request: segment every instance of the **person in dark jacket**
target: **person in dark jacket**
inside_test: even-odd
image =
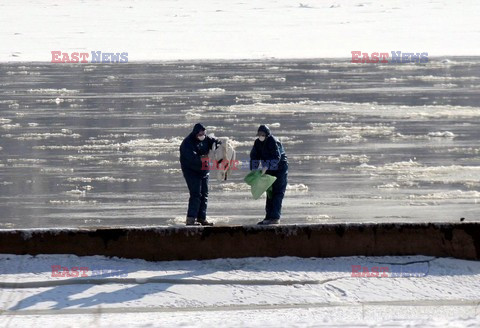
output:
[[[209,173],[208,166],[201,162],[208,159],[208,153],[214,143],[218,144],[219,140],[206,136],[206,129],[202,124],[197,123],[190,134],[182,142],[180,148],[180,160],[182,172],[188,187],[190,194],[186,222],[186,225],[213,225],[213,223],[208,222],[206,218],[208,198],[208,189]]]
[[[265,125],[260,125],[257,132],[258,138],[255,140],[254,145],[250,153],[250,170],[258,169],[261,162],[262,166],[262,173],[271,175],[277,178],[272,187],[273,191],[271,199],[267,195],[266,204],[266,212],[265,219],[257,224],[263,225],[274,224],[278,224],[281,216],[281,212],[282,202],[284,197],[287,184],[288,168],[288,161],[283,146],[279,140],[272,135],[269,128]]]

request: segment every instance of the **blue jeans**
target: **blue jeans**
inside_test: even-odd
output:
[[[184,172],[184,177],[186,181],[190,194],[187,215],[189,217],[197,218],[198,221],[202,221],[206,220],[206,216],[208,199],[208,186],[209,174],[203,177],[188,173]]]
[[[281,216],[282,201],[284,197],[288,179],[288,164],[284,164],[279,166],[278,170],[269,170],[265,173],[278,177],[272,186],[272,197],[271,199],[267,197],[266,202],[266,208],[265,206],[266,214],[265,219],[279,220]]]

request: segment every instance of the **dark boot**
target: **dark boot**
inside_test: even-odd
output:
[[[205,219],[201,220],[202,219],[197,219],[197,222],[203,226],[213,226],[214,224],[215,223],[210,222]]]
[[[199,225],[199,223],[195,222],[197,220],[193,217],[187,217],[186,220],[186,225],[188,226],[192,226]]]
[[[274,225],[279,224],[280,219],[264,219],[264,220],[257,223],[259,225]]]

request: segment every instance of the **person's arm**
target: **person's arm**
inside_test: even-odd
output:
[[[276,139],[273,137],[268,137],[266,141],[267,143],[266,145],[267,157],[265,160],[269,161],[267,163],[268,169],[276,169],[281,158],[281,154]]]
[[[201,156],[195,151],[193,146],[191,143],[187,142],[182,145],[182,146],[180,150],[181,154],[184,159],[184,164],[189,168],[195,171],[201,171],[202,169],[202,163]]]
[[[208,144],[208,148],[211,149],[212,149],[212,145],[215,144],[217,146],[223,143],[222,142],[222,141],[217,138],[207,136]]]
[[[250,153],[250,170],[254,170],[258,169],[259,163],[259,154],[257,153],[256,146],[255,146],[257,142],[256,140],[254,144]]]

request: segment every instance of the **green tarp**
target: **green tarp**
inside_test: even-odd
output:
[[[259,199],[264,192],[267,191],[267,197],[270,198],[272,197],[272,186],[277,178],[273,176],[266,174],[262,174],[261,170],[254,170],[245,176],[244,180],[247,184],[251,186],[251,192],[254,199]]]

